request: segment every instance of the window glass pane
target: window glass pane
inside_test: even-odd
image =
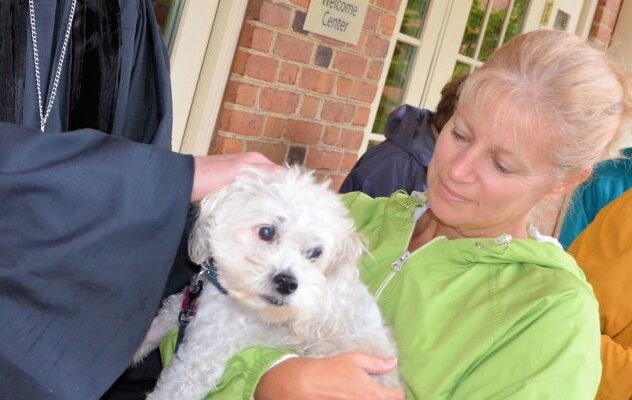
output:
[[[368,150],[382,143],[381,141],[370,140],[367,145],[367,150]]]
[[[488,0],[473,0],[465,31],[463,37],[459,53],[473,58],[475,52],[476,46],[482,27]]]
[[[457,62],[454,70],[452,76],[452,78],[456,78],[465,75],[469,74],[470,70],[470,65],[467,64],[462,62]]]
[[[415,52],[415,48],[408,44],[397,42],[393,56],[385,83],[372,132],[382,134],[389,113],[394,109],[401,104],[403,97],[410,70],[412,66]]]
[[[171,52],[177,28],[184,4],[184,0],[152,0],[152,3],[158,24],[163,34],[163,38],[167,49]]]
[[[430,0],[408,0],[406,9],[404,14],[400,31],[402,33],[416,38],[420,37],[424,24]]]
[[[511,12],[510,19],[505,35],[503,42],[506,42],[521,32],[523,23],[525,19],[527,9],[529,5],[529,0],[515,0],[513,8]]]
[[[478,59],[482,61],[486,61],[496,48],[499,42],[500,35],[505,17],[506,16],[509,3],[508,1],[497,1],[492,7],[481,48]]]
[[[558,10],[557,13],[555,20],[553,25],[554,29],[563,30],[563,31],[567,29],[568,23],[570,19],[570,15],[562,10]]]
[[[168,0],[152,0],[152,3],[157,21],[162,31],[164,31],[164,27],[166,23],[172,1]]]

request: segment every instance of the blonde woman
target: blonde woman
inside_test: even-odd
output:
[[[400,349],[399,366],[409,399],[594,399],[601,375],[599,314],[596,299],[580,268],[555,240],[528,228],[528,214],[539,200],[572,190],[590,175],[591,167],[610,145],[630,112],[629,87],[601,53],[571,34],[555,31],[537,31],[518,36],[499,49],[485,65],[468,78],[461,89],[456,113],[440,133],[428,173],[428,193],[399,194],[375,200],[356,192],[344,196],[357,227],[367,239],[372,256],[364,257],[360,275],[378,300],[385,318],[392,326]],[[395,366],[394,360],[383,360],[359,353],[324,359],[291,358],[278,362],[286,353],[275,349],[251,349],[234,357],[214,398],[297,399],[402,399],[405,393],[375,384],[369,376]]]

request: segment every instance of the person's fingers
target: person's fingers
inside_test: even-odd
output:
[[[253,152],[248,152],[237,155],[234,155],[234,160],[238,163],[240,167],[238,168],[240,171],[245,168],[253,167],[265,170],[269,172],[274,172],[282,170],[286,168],[274,163],[261,153]]]
[[[248,152],[240,155],[235,155],[235,157],[240,158],[243,163],[248,164],[272,164],[274,163],[261,153],[255,152]]]
[[[384,357],[376,356],[364,353],[349,353],[349,356],[353,359],[355,363],[359,366],[366,372],[370,374],[383,374],[395,368],[397,365],[398,360],[395,358]]]
[[[383,387],[383,388],[382,392],[384,397],[382,398],[385,400],[404,400],[405,398],[405,394],[404,390],[398,388],[388,387]]]
[[[191,202],[198,202],[205,196],[214,192],[231,183],[241,174],[244,169],[249,167],[261,169],[270,172],[275,172],[283,170],[284,168],[274,163],[260,153],[250,152],[232,155],[200,156],[194,156],[194,167],[193,186],[191,196]]]
[[[261,163],[269,161],[269,159],[261,153],[257,152],[246,152],[245,154],[244,152],[242,157],[249,162],[254,163]]]
[[[257,167],[265,170],[269,172],[277,172],[285,170],[286,168],[280,165],[276,164],[269,162],[271,163],[264,163],[256,164]]]
[[[364,392],[359,395],[362,399],[389,400],[401,400],[405,399],[405,393],[403,389],[387,386],[382,385],[372,380],[364,386]]]

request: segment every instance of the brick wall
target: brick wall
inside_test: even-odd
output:
[[[383,69],[401,0],[371,0],[358,45],[351,45],[301,30],[311,0],[250,0],[248,7],[219,119],[218,128],[211,145],[211,154],[237,153],[247,151],[259,151],[278,163],[289,161],[303,163],[306,167],[318,170],[320,176],[331,178],[334,190],[338,187],[356,160]]]
[[[599,0],[592,23],[589,35],[589,39],[598,46],[604,49],[609,46],[612,38],[621,6],[623,0]]]

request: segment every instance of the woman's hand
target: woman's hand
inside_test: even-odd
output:
[[[400,389],[382,386],[371,379],[370,374],[382,374],[395,368],[398,360],[373,356],[362,353],[346,353],[338,356],[320,359],[310,358],[290,358],[277,365],[264,374],[257,387],[255,394],[255,400],[281,400],[285,399],[300,400],[369,400],[373,399],[388,400],[401,400],[405,398],[404,392]]]
[[[260,153],[251,152],[231,155],[201,156],[194,156],[195,165],[194,172],[193,187],[191,197],[191,202],[199,202],[207,195],[215,192],[223,187],[228,185],[234,181],[239,174],[242,168],[247,167],[263,168],[269,170],[282,169],[282,167],[273,163]]]

